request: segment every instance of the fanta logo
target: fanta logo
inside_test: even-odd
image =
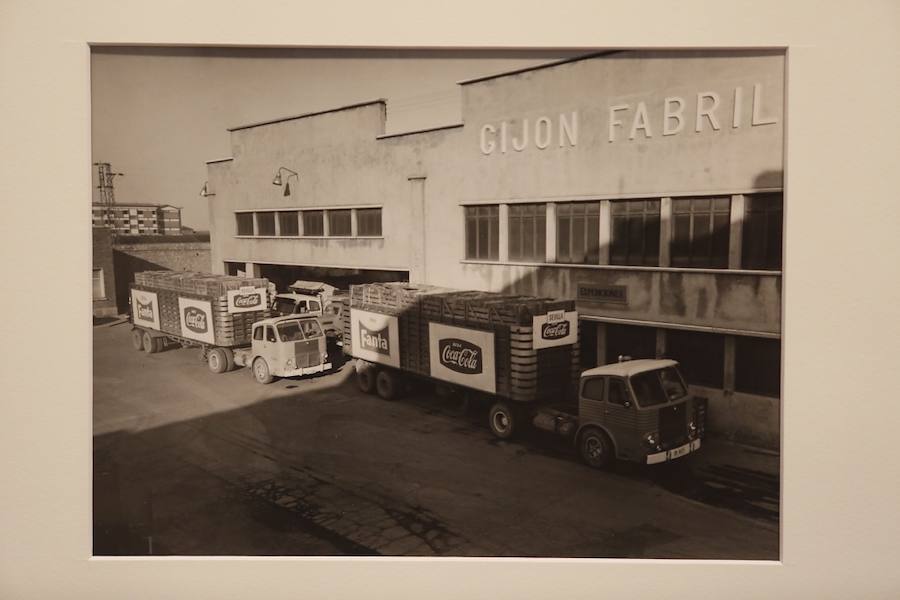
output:
[[[152,301],[145,303],[141,302],[138,298],[137,303],[137,317],[141,320],[150,321],[154,321],[153,305]]]
[[[439,340],[439,356],[441,364],[453,371],[464,374],[473,375],[482,373],[483,368],[482,349],[478,346],[467,341],[453,338]]]
[[[257,293],[235,295],[233,302],[234,306],[240,308],[248,308],[258,306],[262,304],[261,294]]]
[[[388,326],[376,331],[368,330],[361,322],[359,325],[360,341],[363,349],[370,350],[385,355],[390,355],[390,346],[388,336]]]
[[[205,313],[201,310],[194,307],[186,307],[184,310],[184,321],[187,328],[196,333],[200,334],[208,332],[207,318]]]
[[[542,338],[546,340],[555,340],[564,338],[568,336],[570,332],[570,321],[559,321],[554,323],[545,323],[542,325],[541,334]]]

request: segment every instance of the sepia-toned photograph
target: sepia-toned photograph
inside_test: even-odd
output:
[[[778,561],[781,557],[782,349],[786,57],[783,49],[414,50],[100,45],[91,47],[92,307],[92,547],[94,556],[305,556],[671,559]]]

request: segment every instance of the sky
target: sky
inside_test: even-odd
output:
[[[387,134],[457,123],[462,119],[458,81],[526,67],[580,54],[587,51],[485,51],[421,50],[190,48],[158,47],[93,47],[91,62],[92,121],[92,162],[110,162],[113,171],[125,174],[114,179],[117,203],[159,203],[182,207],[182,224],[197,230],[208,230],[207,200],[198,194],[206,179],[206,161],[231,156],[228,127],[337,107],[380,98],[387,99]],[[98,201],[96,166],[92,167],[94,187],[93,201]]]

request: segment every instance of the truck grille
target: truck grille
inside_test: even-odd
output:
[[[660,442],[665,449],[684,444],[687,440],[687,404],[683,403],[662,407],[659,411],[659,428]]]
[[[296,341],[294,347],[295,360],[297,368],[306,368],[320,364],[319,355],[318,340]]]

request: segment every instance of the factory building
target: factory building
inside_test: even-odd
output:
[[[380,100],[231,128],[232,157],[208,162],[212,263],[214,271],[268,277],[281,287],[296,279],[324,280],[343,288],[352,283],[404,279],[443,286],[575,299],[579,311],[582,361],[588,367],[620,357],[671,357],[681,361],[692,390],[710,399],[711,429],[737,440],[774,448],[779,445],[780,417],[784,92],[784,53],[764,51],[617,51],[461,82],[462,122],[429,130],[385,135],[387,102]]]

